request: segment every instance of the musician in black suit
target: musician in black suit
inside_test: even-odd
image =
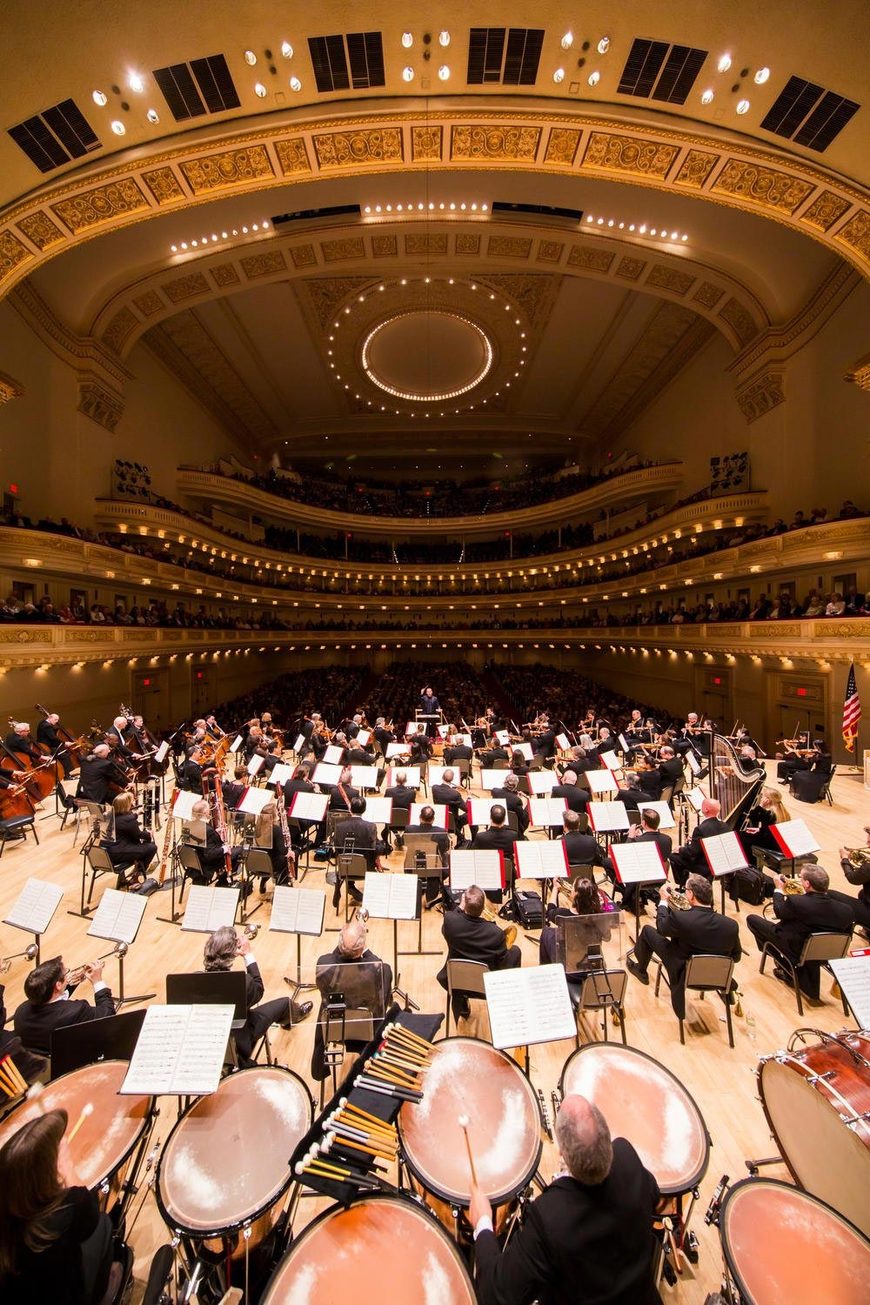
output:
[[[689,905],[689,910],[676,910],[670,903],[670,890],[667,884],[661,886],[655,927],[646,924],[641,931],[633,953],[628,955],[627,968],[641,983],[649,984],[648,967],[653,953],[662,959],[670,981],[671,1003],[678,1018],[685,1019],[685,998],[684,977],[686,965],[691,957],[699,954],[730,956],[736,963],[742,956],[738,922],[714,911],[712,882],[702,876],[693,874],[687,877],[685,892]]]
[[[462,959],[482,962],[492,970],[516,968],[522,965],[521,949],[516,945],[507,948],[505,932],[497,923],[481,918],[485,903],[485,893],[477,885],[473,885],[463,893],[458,909],[445,911],[442,933],[448,947],[447,960]],[[469,1011],[468,996],[454,991],[452,1006],[454,1018],[467,1017]],[[447,985],[446,963],[436,976],[439,983],[446,991]]]
[[[114,840],[106,845],[106,850],[113,866],[120,868],[118,887],[124,887],[140,878],[144,879],[148,867],[157,855],[157,846],[148,833],[140,827],[135,811],[133,793],[125,792],[114,797],[112,805],[114,814]],[[125,878],[123,867],[133,862],[133,873]]]
[[[78,799],[85,799],[103,805],[107,800],[110,782],[123,784],[123,778],[110,754],[110,749],[107,744],[101,743],[94,747],[93,751],[82,759],[77,794]]]
[[[857,897],[837,891],[829,890],[829,897],[848,904],[853,908],[855,922],[863,931],[866,938],[870,939],[870,824],[864,827],[866,839],[866,847],[858,850],[858,854],[853,858],[848,848],[842,846],[839,850],[841,868],[848,883],[859,888]]]
[[[419,712],[429,715],[433,715],[438,713],[440,709],[440,704],[431,687],[427,687],[422,690],[419,706]]]
[[[450,847],[450,836],[446,831],[435,827],[434,822],[435,812],[432,805],[424,804],[420,810],[418,823],[407,827],[406,834],[426,835],[434,844],[442,867],[446,865]],[[426,878],[426,891],[425,898],[427,906],[434,906],[441,897],[442,891],[442,877],[440,873]]]
[[[375,754],[373,750],[366,748],[355,741],[348,748],[346,756],[347,763],[350,765],[373,766],[375,763]]]
[[[660,818],[657,811],[648,808],[642,811],[640,825],[631,827],[628,837],[631,841],[643,843],[651,842],[657,845],[663,865],[667,869],[672,850],[672,842],[671,837],[659,830]],[[615,882],[615,890],[620,891],[622,895],[622,904],[625,910],[634,911],[636,894],[640,890],[643,900],[654,900],[654,890],[631,883],[625,885]],[[608,856],[605,860],[605,868],[609,876],[615,880],[611,859]]]
[[[205,842],[203,846],[194,845],[197,859],[199,863],[199,875],[195,870],[188,872],[188,876],[194,884],[207,885],[217,876],[217,886],[228,886],[225,849],[220,837],[211,822],[211,810],[207,799],[201,799],[193,804],[191,811],[192,822],[201,823],[205,830]]]
[[[241,1068],[249,1068],[255,1063],[251,1058],[256,1043],[271,1025],[278,1024],[285,1029],[289,1029],[308,1015],[314,1006],[310,1001],[298,1003],[285,996],[259,1004],[264,994],[264,983],[249,940],[245,935],[237,934],[233,926],[222,926],[209,935],[205,943],[203,955],[203,967],[206,972],[226,972],[231,970],[236,956],[242,956],[246,969],[247,1020],[244,1027],[233,1032]]]
[[[768,940],[796,964],[807,937],[814,932],[834,932],[851,934],[854,924],[854,909],[852,905],[829,895],[829,876],[821,866],[806,863],[799,872],[804,893],[798,895],[785,895],[783,876],[774,875],[773,909],[777,919],[776,923],[753,913],[746,918],[760,951]],[[817,999],[820,991],[820,963],[813,962],[798,968],[797,975],[802,991],[810,998]],[[786,971],[775,965],[774,976],[786,983],[792,982]]]
[[[481,1305],[528,1305],[535,1301],[558,1305],[661,1305],[653,1270],[656,1245],[652,1224],[660,1197],[658,1185],[626,1138],[613,1139],[600,1109],[579,1095],[569,1095],[563,1101],[556,1119],[556,1137],[567,1171],[555,1179],[527,1208],[525,1220],[504,1251],[494,1233],[491,1206],[482,1188],[474,1185],[468,1216],[474,1229],[477,1292]]]
[[[472,748],[453,736],[443,750],[443,759],[446,765],[453,765],[459,760],[466,760],[471,761],[474,754]]]
[[[480,759],[482,768],[493,768],[496,761],[499,760],[509,761],[509,755],[505,748],[501,745],[495,736],[492,736],[490,747],[482,753]]]
[[[46,756],[37,747],[31,736],[29,723],[24,722],[13,722],[13,728],[4,740],[6,749],[26,756],[32,764],[37,765],[46,761]]]
[[[520,839],[524,839],[530,822],[530,816],[529,811],[518,791],[519,783],[515,773],[507,773],[503,785],[492,790],[492,798],[501,800],[509,812],[515,813]]]
[[[503,853],[505,864],[505,879],[508,886],[513,883],[514,871],[514,844],[520,840],[520,835],[506,824],[506,808],[500,804],[491,805],[489,827],[482,829],[475,833],[472,843],[472,850],[498,850]],[[501,902],[502,897],[501,891],[489,894],[491,901]]]
[[[569,810],[582,814],[586,812],[589,799],[589,794],[587,790],[579,786],[577,773],[571,769],[567,769],[562,775],[561,782],[553,787],[549,796],[565,799]]]
[[[431,738],[425,733],[419,731],[411,737],[409,756],[411,765],[424,766],[432,755],[434,744]]]
[[[391,742],[395,741],[395,736],[392,730],[386,729],[385,717],[378,717],[372,732],[374,737],[378,744],[383,755],[386,756],[387,747]]]
[[[671,868],[675,882],[682,888],[690,874],[699,874],[711,880],[713,878],[701,844],[702,839],[713,837],[728,832],[728,824],[720,819],[721,804],[718,800],[706,797],[701,804],[701,818],[687,843],[671,856]]]
[[[654,800],[660,800],[663,789],[675,787],[677,780],[683,776],[683,764],[681,759],[675,755],[674,749],[669,745],[664,745],[660,750],[660,762],[656,768],[641,772],[639,776],[639,784],[650,796]]]
[[[367,871],[382,871],[380,856],[388,850],[384,841],[378,840],[376,827],[373,822],[364,818],[365,799],[356,793],[351,800],[347,815],[338,816],[335,823],[334,839],[336,852],[340,854],[348,849],[365,857]],[[350,881],[345,881],[349,897],[358,902],[362,900],[362,894]],[[340,877],[334,886],[333,905],[337,910],[339,904],[342,881]]]
[[[317,792],[317,788],[310,780],[310,768],[305,762],[296,766],[290,779],[285,782],[283,788],[285,807],[289,818],[293,799],[296,793],[312,793]],[[300,846],[313,827],[317,826],[316,838],[319,843],[325,839],[325,822],[305,821],[300,820],[295,824],[290,826],[291,836],[291,842],[295,841],[295,846]]]
[[[361,980],[368,980],[374,996],[375,1015],[383,1014],[393,989],[392,967],[367,948],[366,925],[357,917],[342,928],[337,946],[333,951],[318,957],[316,969],[316,982],[321,995],[321,1005],[317,1020],[311,1066],[312,1077],[319,1081],[327,1077],[328,1070],[324,1062],[324,1036],[325,1006],[332,993],[341,992],[343,1000],[351,1007],[357,1006],[358,997],[348,990],[347,976],[336,970],[337,966],[357,965],[370,968],[367,974],[361,974]],[[368,1038],[353,1039],[353,1030],[349,1028],[345,1046],[351,1051],[363,1049]]]
[[[650,795],[639,786],[638,776],[636,771],[624,771],[624,783],[613,796],[613,800],[622,802],[628,810],[638,810],[640,802],[646,802],[650,800]]]
[[[464,842],[461,832],[467,822],[466,797],[454,783],[455,775],[453,769],[449,767],[443,771],[441,784],[433,784],[431,792],[433,803],[441,805],[445,805],[453,815],[457,836]]]
[[[65,779],[69,776],[73,768],[73,764],[69,755],[67,744],[67,740],[60,735],[57,728],[60,719],[58,713],[51,713],[38,723],[36,734],[36,742],[48,749],[49,754],[57,754],[57,758],[63,769]]]
[[[35,967],[25,979],[24,988],[26,1000],[17,1007],[14,1016],[14,1030],[26,1049],[42,1056],[51,1055],[51,1036],[56,1029],[88,1022],[113,1015],[116,1011],[110,989],[102,980],[104,961],[98,960],[84,966],[84,975],[92,984],[94,995],[94,1005],[83,999],[75,999],[72,995],[79,981],[69,983],[70,973],[65,966],[62,957],[58,956]]]
[[[329,788],[329,811],[350,810],[353,799],[361,796],[358,790],[350,783],[351,773],[348,767],[343,767],[337,784]],[[326,789],[327,785],[322,785],[322,789]]]
[[[395,770],[394,775],[395,783],[384,790],[384,796],[391,799],[394,808],[409,810],[416,799],[417,789],[407,786],[407,772],[403,770]],[[386,825],[381,833],[388,850],[391,849],[390,828]],[[397,828],[396,837],[396,845],[400,848],[403,844],[403,835],[402,830]]]
[[[222,793],[224,805],[227,811],[235,810],[241,800],[248,785],[248,778],[246,770],[242,765],[234,768],[234,777],[232,781],[228,780],[222,780]]]
[[[561,840],[565,847],[569,865],[590,865],[605,866],[605,858],[599,843],[593,835],[580,832],[581,817],[579,813],[569,809],[563,813],[563,836]]]

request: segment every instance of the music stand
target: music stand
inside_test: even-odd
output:
[[[604,967],[604,960],[601,948],[603,942],[611,940],[613,928],[618,929],[621,941],[622,912],[615,911],[585,916],[563,916],[556,919],[557,937],[557,955],[568,976]]]
[[[326,894],[324,889],[306,889],[285,885],[279,885],[275,888],[269,927],[270,931],[291,933],[296,935],[296,977],[294,997],[302,990],[314,988],[317,984],[304,984],[301,979],[301,937],[304,932],[307,936],[321,937],[323,930]]]
[[[393,920],[394,982],[395,991],[399,982],[397,928],[399,919],[417,920],[417,901],[418,881],[415,875],[413,881],[404,875],[367,872],[365,876],[362,906],[370,918]]]
[[[145,1017],[145,1010],[121,1014],[56,1029],[50,1037],[51,1080],[55,1079],[82,1067],[104,1060],[130,1060]]]
[[[231,1028],[237,1030],[245,1027],[248,1013],[246,982],[246,971],[240,970],[166,974],[166,1005],[232,1005],[234,1010]]]
[[[35,964],[40,965],[40,950],[41,936],[47,929],[64,894],[63,889],[56,885],[32,877],[27,880],[10,912],[4,919],[4,923],[32,934],[36,945]]]
[[[344,1049],[353,1044],[363,1046],[371,1042],[372,1032],[384,1018],[388,996],[385,990],[383,963],[379,960],[340,963],[318,966],[316,974],[316,985],[321,994],[321,1006],[318,1016],[318,1024],[322,1029],[325,1064],[332,1073],[334,1092],[337,1086],[337,1070],[345,1056],[329,1052],[330,1043],[340,1043]]]
[[[124,960],[137,935],[147,904],[147,898],[129,894],[113,889],[106,889],[88,931],[89,936],[107,939],[115,943],[114,954],[119,962],[119,995],[115,1002],[116,1013],[126,1004],[136,1003],[152,999],[156,994],[150,993],[132,997],[124,997]]]
[[[90,906],[90,893],[86,903],[85,886],[89,867],[88,854],[96,844],[114,841],[114,812],[111,807],[100,809],[99,814],[94,814],[87,806],[81,809],[88,810],[89,832],[81,848],[82,868],[80,910],[70,910],[66,913],[88,919],[96,908]],[[96,878],[101,871],[95,871],[91,868],[92,879],[91,892]]]

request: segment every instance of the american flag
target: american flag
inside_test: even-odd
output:
[[[860,700],[856,684],[854,663],[850,667],[845,694],[843,714],[842,733],[845,745],[848,751],[853,751],[862,714]]]

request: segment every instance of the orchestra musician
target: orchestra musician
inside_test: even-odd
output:
[[[768,786],[764,786],[761,791],[759,802],[748,813],[746,826],[740,834],[741,842],[748,859],[751,863],[755,848],[777,851],[781,850],[770,828],[775,824],[787,822],[791,817],[778,791]]]
[[[520,840],[520,834],[507,824],[507,814],[505,806],[497,802],[490,807],[490,826],[473,833],[472,850],[498,850],[502,852],[505,864],[505,880],[512,883],[514,860],[514,844]],[[487,894],[493,902],[501,902],[503,894],[499,891]]]
[[[509,761],[509,755],[504,746],[498,740],[494,733],[491,737],[489,748],[482,753],[480,759],[481,767],[485,769],[494,768],[496,761]]]
[[[601,1110],[581,1096],[572,1093],[563,1100],[554,1127],[564,1168],[549,1186],[527,1206],[526,1219],[503,1250],[493,1230],[492,1210],[488,1198],[480,1186],[473,1186],[469,1214],[475,1237],[476,1284],[480,1305],[528,1305],[537,1300],[553,1305],[662,1305],[653,1272],[655,1243],[652,1223],[660,1198],[658,1184],[626,1138],[613,1139]]]
[[[595,884],[592,878],[578,877],[571,882],[571,904],[568,908],[550,902],[547,908],[547,926],[542,931],[539,943],[539,964],[561,963],[561,958],[558,953],[558,929],[554,927],[557,920],[568,917],[595,917],[602,914],[616,915],[613,903]],[[582,971],[570,971],[566,977],[573,982],[579,982],[591,971],[604,968],[604,960],[599,942],[610,938],[612,929],[609,923],[599,934],[599,940],[590,946],[587,955],[590,964]]]
[[[658,765],[653,769],[640,772],[638,778],[640,786],[653,800],[659,800],[664,790],[668,788],[673,789],[678,781],[683,775],[683,764],[681,758],[677,756],[672,746],[665,744],[660,749],[660,760]]]
[[[339,991],[346,995],[346,984],[341,971],[335,968],[351,965],[370,966],[369,974],[380,991],[378,995],[381,1013],[385,1008],[393,989],[392,967],[367,948],[367,933],[365,924],[358,916],[342,928],[337,945],[331,952],[320,956],[317,961],[316,974],[317,986],[321,994],[321,1006],[316,1024],[311,1066],[312,1077],[319,1082],[327,1077],[328,1069],[325,1063],[324,1021],[325,1009],[331,995]],[[345,1046],[352,1051],[360,1051],[368,1039],[359,1040],[345,1039]]]
[[[695,873],[712,880],[712,873],[705,858],[701,840],[728,832],[728,825],[720,819],[721,805],[717,799],[705,797],[701,803],[700,818],[687,843],[671,856],[671,867],[674,880],[680,887],[684,886],[689,875]]]
[[[433,803],[446,806],[453,815],[454,823],[457,835],[457,846],[461,846],[465,841],[462,832],[467,822],[467,811],[465,794],[454,784],[455,772],[449,765],[443,772],[441,784],[433,784],[431,792]]]
[[[519,785],[518,777],[513,772],[508,772],[505,777],[503,785],[492,789],[492,798],[501,800],[509,812],[513,812],[517,820],[519,838],[524,841],[530,821],[529,811],[524,800],[518,791]]]
[[[409,758],[411,765],[424,766],[432,755],[434,744],[428,734],[423,731],[419,731],[411,736]]]
[[[102,979],[104,960],[99,960],[86,964],[81,971],[72,972],[67,969],[60,955],[36,966],[28,975],[24,984],[25,1000],[16,1008],[13,1024],[15,1033],[27,1050],[46,1057],[51,1055],[51,1036],[56,1029],[111,1016],[116,1012],[110,988]],[[88,978],[93,988],[94,1004],[72,995],[82,978]]]
[[[45,762],[46,758],[36,745],[31,736],[30,725],[26,722],[13,722],[13,728],[4,741],[7,750],[26,756],[33,765],[39,765]]]
[[[443,759],[446,765],[453,765],[460,760],[466,760],[470,762],[473,758],[473,749],[454,734],[449,736],[442,753]]]
[[[617,791],[613,796],[613,800],[622,801],[628,810],[639,810],[639,802],[648,802],[651,796],[640,787],[638,772],[626,769],[623,773],[623,783],[618,787]]]
[[[575,810],[569,809],[562,814],[563,827],[561,840],[565,848],[568,865],[605,866],[605,859],[600,845],[594,835],[581,831],[581,814]]]
[[[864,827],[866,841],[865,847],[852,850],[843,847],[839,849],[841,867],[848,883],[861,889],[856,897],[837,891],[829,890],[829,896],[838,901],[846,902],[852,906],[856,925],[863,931],[865,938],[870,939],[870,824]]]
[[[425,687],[421,693],[419,707],[419,712],[429,715],[436,715],[440,710],[440,704],[431,687]]]
[[[298,1003],[285,996],[260,1004],[265,990],[263,980],[248,937],[238,934],[232,926],[222,926],[209,935],[204,946],[203,967],[206,972],[225,972],[231,970],[236,957],[242,957],[245,965],[246,977],[247,1019],[245,1026],[233,1032],[241,1068],[252,1067],[255,1063],[251,1058],[256,1043],[271,1025],[278,1024],[286,1030],[307,1017],[313,1008],[313,1003],[309,1001]]]
[[[107,801],[110,783],[124,789],[129,781],[128,773],[121,771],[117,763],[113,758],[108,744],[100,743],[95,746],[92,751],[82,759],[77,793],[77,797],[104,805]]]
[[[777,766],[777,778],[780,783],[785,784],[795,781],[799,774],[802,782],[810,775],[817,776],[819,780],[811,782],[805,786],[808,793],[812,792],[816,787],[820,790],[824,783],[830,776],[832,769],[831,755],[823,739],[817,737],[810,748],[796,748],[788,750]],[[796,795],[800,796],[797,783],[795,783]]]
[[[446,867],[450,846],[450,835],[444,830],[436,828],[434,824],[435,813],[433,805],[426,804],[421,807],[419,814],[419,823],[407,827],[406,833],[424,835],[431,839],[438,853],[440,864]],[[425,905],[432,907],[440,900],[442,891],[442,877],[439,873],[426,879]]]
[[[672,850],[672,841],[670,836],[659,830],[660,820],[659,813],[651,808],[645,808],[641,813],[641,822],[629,830],[629,840],[642,843],[651,842],[656,844],[664,867],[668,866]],[[641,893],[641,901],[654,900],[654,889],[631,883],[623,885],[616,881],[610,858],[606,857],[605,868],[608,876],[614,880],[614,890],[622,893],[622,902],[624,909],[634,912],[635,908],[636,894]]]
[[[135,805],[132,793],[124,792],[116,795],[112,802],[114,817],[114,841],[104,844],[110,860],[119,872],[117,888],[123,888],[145,879],[148,867],[157,855],[157,846],[148,833],[140,827],[135,811]],[[125,868],[133,863],[132,874],[125,873]]]
[[[829,875],[820,865],[803,864],[799,875],[803,892],[797,895],[785,893],[783,876],[774,874],[773,908],[776,922],[754,913],[747,916],[747,925],[755,938],[759,951],[763,950],[764,942],[770,942],[796,964],[799,959],[804,943],[811,933],[820,931],[851,934],[854,921],[853,903],[832,897],[829,892]],[[821,963],[811,962],[797,968],[798,981],[803,992],[812,999],[819,999]],[[791,978],[783,968],[774,965],[774,977],[791,986]]]
[[[389,744],[395,741],[395,735],[393,731],[387,728],[384,716],[378,716],[372,733],[383,755],[386,756],[387,748]]]
[[[482,962],[492,970],[518,968],[522,963],[522,954],[518,945],[507,947],[505,931],[494,921],[482,918],[486,899],[483,890],[475,884],[463,892],[458,909],[445,910],[441,932],[447,945],[447,960],[462,959]],[[452,1005],[454,1018],[467,1017],[470,1012],[468,996],[454,989]],[[439,984],[446,990],[447,986],[446,963],[436,975]]]
[[[229,886],[226,871],[226,850],[220,837],[211,822],[211,808],[209,802],[204,798],[194,803],[191,809],[191,822],[202,822],[205,827],[205,843],[201,846],[194,846],[200,868],[200,873],[188,872],[189,876],[194,883],[208,885],[217,877],[217,886]]]
[[[105,733],[104,740],[109,746],[114,757],[121,760],[128,766],[142,759],[139,753],[127,745],[126,733],[130,724],[126,716],[118,716],[113,720],[113,724]]]
[[[352,800],[361,796],[359,792],[351,783],[352,776],[349,766],[343,766],[337,784],[333,786],[322,785],[322,791],[329,790],[329,810],[333,811],[344,810],[350,811]]]
[[[370,745],[365,747],[358,742],[357,737],[359,731],[358,727],[357,732],[349,742],[346,757],[348,764],[353,765],[371,766],[375,764],[375,754]]]
[[[64,778],[68,778],[74,768],[69,752],[68,741],[59,734],[57,727],[60,721],[58,713],[50,713],[37,724],[36,742],[46,748],[51,755],[55,756],[63,768]]]
[[[223,779],[222,784],[222,794],[225,810],[230,811],[235,810],[242,798],[246,789],[249,785],[247,772],[245,766],[235,766],[233,773],[233,780]]]
[[[568,769],[562,774],[560,783],[552,787],[551,796],[557,799],[562,798],[566,803],[569,810],[579,814],[585,814],[590,797],[587,789],[579,787],[577,774],[573,769]]]
[[[395,784],[384,789],[384,796],[390,798],[394,808],[409,810],[416,799],[417,790],[408,786],[407,781],[407,772],[403,770],[397,770],[394,774]],[[390,832],[389,827],[385,826],[382,834],[386,847],[391,851]],[[401,831],[397,830],[395,837],[396,846],[402,848],[404,840]]]

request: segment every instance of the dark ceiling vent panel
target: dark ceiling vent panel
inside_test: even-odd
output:
[[[339,216],[346,217],[361,217],[361,208],[357,203],[347,205],[337,205],[308,210],[291,212],[275,215],[271,218],[272,226],[277,227],[295,222],[314,220],[321,220]]]
[[[651,98],[665,103],[684,104],[709,53],[700,49],[645,39],[635,39],[625,64],[618,87],[618,93],[638,98]]]
[[[101,142],[72,99],[68,99],[10,128],[8,134],[42,173],[46,173],[72,160],[100,148]]]
[[[789,80],[761,123],[762,128],[818,152],[824,152],[860,108],[858,104],[801,78],[793,76]]]
[[[318,92],[326,92],[349,89],[350,83],[342,35],[333,35],[308,38],[309,47]]]
[[[176,121],[181,122],[210,113],[217,113],[240,107],[240,101],[224,56],[220,54],[154,70],[154,77]]]
[[[544,36],[544,29],[471,28],[469,36],[469,50],[467,70],[467,83],[474,85],[497,83],[508,85],[535,85]]]
[[[573,224],[579,223],[583,216],[583,210],[575,210],[571,208],[515,202],[492,201],[491,210],[493,215],[497,214],[508,217],[512,215],[520,216],[529,215],[541,216],[568,221]]]
[[[352,86],[355,89],[367,89],[385,85],[384,64],[382,37],[380,32],[348,33],[346,39]]]

